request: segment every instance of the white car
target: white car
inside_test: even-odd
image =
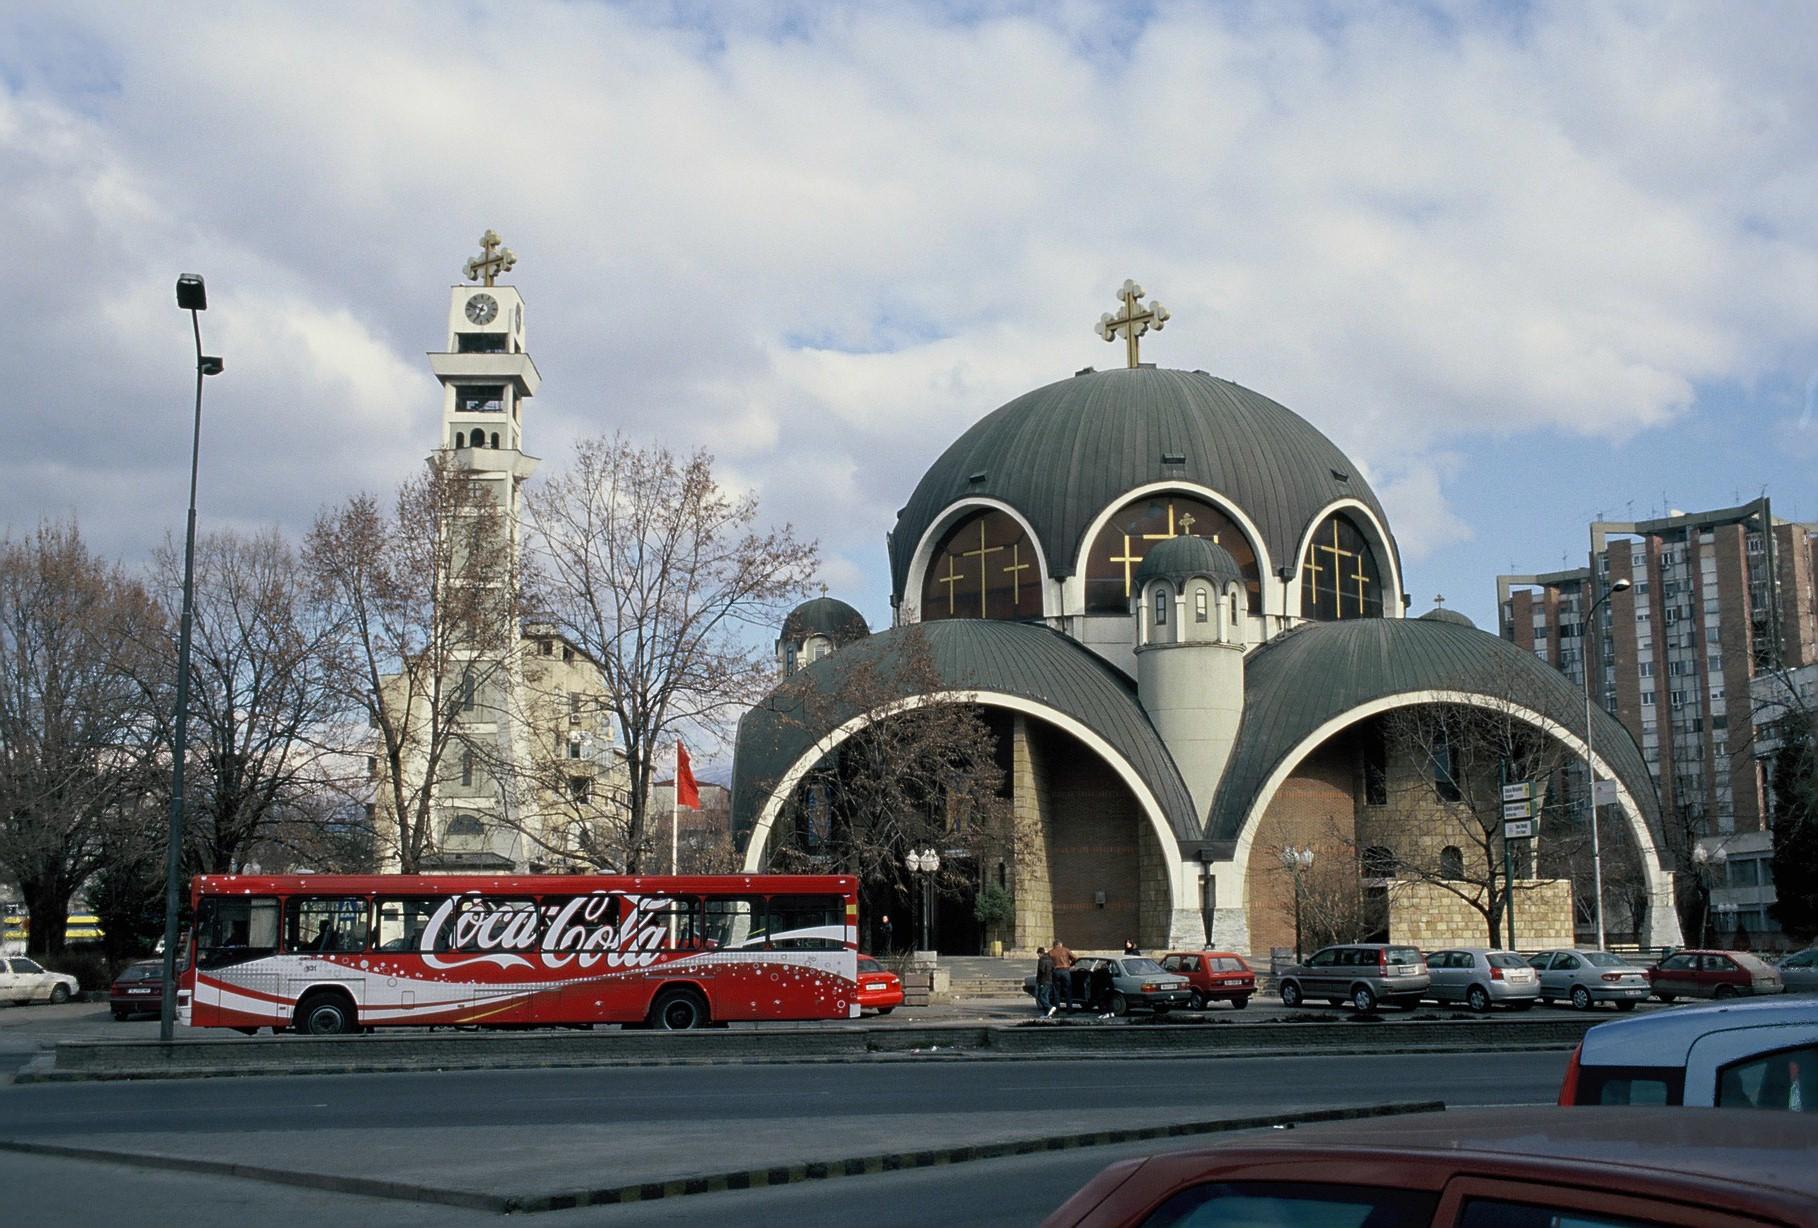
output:
[[[48,971],[33,960],[25,957],[0,957],[0,1001],[20,1004],[47,1001],[54,1004],[66,1003],[78,990],[79,984],[75,976]]]
[[[1672,1105],[1790,1109],[1818,1113],[1818,1003],[1808,998],[1768,998],[1731,1001],[1709,1006],[1685,1007],[1610,1021],[1589,1029],[1570,1060],[1559,1099],[1561,1105]]]

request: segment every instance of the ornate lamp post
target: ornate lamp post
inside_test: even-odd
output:
[[[1698,844],[1692,851],[1692,859],[1702,892],[1701,909],[1701,929],[1700,946],[1707,946],[1709,941],[1709,920],[1713,905],[1711,898],[1715,876],[1720,875],[1727,860],[1727,851],[1721,847],[1712,849]]]
[[[193,564],[196,524],[196,498],[203,385],[205,377],[220,374],[225,367],[221,358],[202,354],[199,329],[199,313],[207,308],[205,282],[200,275],[184,274],[175,283],[179,309],[191,311],[196,355],[196,383],[190,478],[174,722],[171,807],[167,850],[163,968],[163,995],[160,1011],[160,1039],[167,1042],[173,1037],[176,1002],[176,955],[184,815],[184,778],[193,603]]]
[[[1282,847],[1280,855],[1283,866],[1291,872],[1293,880],[1295,936],[1295,960],[1298,964],[1302,957],[1303,940],[1302,933],[1302,889],[1301,876],[1303,871],[1310,868],[1314,860],[1314,851],[1309,847],[1296,847],[1291,845]]]
[[[934,848],[911,850],[905,858],[905,863],[912,876],[919,880],[920,908],[920,950],[931,950],[931,916],[933,896],[933,879],[940,867],[940,856]]]
[[[1588,650],[1584,655],[1585,730],[1585,762],[1587,781],[1589,820],[1593,844],[1594,904],[1597,950],[1605,949],[1606,938],[1600,839],[1596,792],[1596,775],[1592,744],[1593,736],[1592,713],[1592,660]],[[1612,583],[1608,591],[1594,602],[1585,614],[1580,643],[1588,646],[1594,614],[1615,594],[1632,588],[1632,580],[1621,578]]]

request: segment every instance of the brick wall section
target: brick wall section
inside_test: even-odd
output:
[[[1315,850],[1316,867],[1322,864],[1355,864],[1350,844],[1355,838],[1354,815],[1361,792],[1358,757],[1354,741],[1341,735],[1309,754],[1276,792],[1260,822],[1245,876],[1245,903],[1250,939],[1250,953],[1264,959],[1273,947],[1292,949],[1294,942],[1294,901],[1292,876],[1282,867],[1277,850],[1290,844]]]
[[[1076,951],[1120,949],[1125,940],[1139,932],[1139,827],[1148,823],[1126,786],[1100,758],[1071,737],[1040,722],[1030,720],[1026,728],[1047,782],[1045,810],[1049,818],[1047,874],[1051,894],[1054,932],[1044,937],[1060,938]],[[1094,898],[1101,891],[1106,901],[1101,907]]]
[[[1415,945],[1425,950],[1451,946],[1502,946],[1501,939],[1491,945],[1484,916],[1472,904],[1437,883],[1401,882],[1391,888],[1389,899],[1391,940]],[[1516,900],[1516,943],[1521,950],[1574,946],[1570,885],[1566,879],[1518,881]]]
[[[1818,592],[1814,591],[1814,556],[1818,551],[1818,537],[1814,537],[1800,524],[1774,526],[1773,533],[1774,562],[1780,597],[1781,648],[1784,665],[1792,669],[1818,660]]]
[[[1510,594],[1509,637],[1514,644],[1526,651],[1531,651],[1534,643],[1533,636],[1532,613],[1534,604],[1532,591],[1527,589],[1517,589]]]
[[[1165,950],[1170,944],[1173,906],[1167,862],[1152,824],[1139,813],[1137,820],[1139,907],[1138,928],[1134,936],[1140,948],[1146,951]]]

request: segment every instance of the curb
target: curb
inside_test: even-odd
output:
[[[1256,1129],[1442,1111],[1444,1102],[1420,1101],[1175,1123],[1023,1138],[994,1143],[873,1154],[867,1156],[737,1170],[650,1182],[638,1182],[536,1195],[497,1195],[368,1178],[304,1172],[210,1160],[0,1139],[0,1151],[114,1163],[133,1167],[202,1173],[403,1201],[453,1206],[499,1213],[530,1213],[649,1201],[698,1194],[784,1185],[1154,1139],[1181,1138]]]

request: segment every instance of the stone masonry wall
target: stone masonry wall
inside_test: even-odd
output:
[[[1407,943],[1429,950],[1451,946],[1503,945],[1500,939],[1491,945],[1484,917],[1477,909],[1441,884],[1405,881],[1394,884],[1389,890],[1390,940]],[[1518,880],[1515,901],[1517,947],[1524,950],[1574,946],[1570,884],[1566,879],[1542,880]]]

